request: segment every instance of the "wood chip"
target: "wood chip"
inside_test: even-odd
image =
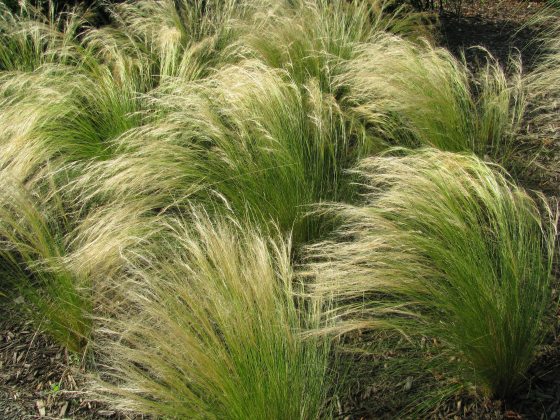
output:
[[[62,406],[59,413],[58,417],[63,418],[66,414],[69,404],[69,403],[67,400]]]
[[[403,386],[404,391],[410,391],[412,387],[413,382],[413,378],[410,376],[408,377],[407,378],[404,387]]]
[[[41,400],[37,400],[35,405],[38,411],[40,417],[42,417],[46,415],[45,405],[43,401]]]

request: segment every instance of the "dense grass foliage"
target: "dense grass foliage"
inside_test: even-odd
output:
[[[48,192],[46,197],[39,198],[37,192],[26,188],[9,175],[8,171],[1,171],[0,176],[0,260],[2,264],[0,270],[2,280],[0,287],[13,289],[26,299],[26,311],[38,324],[69,349],[79,353],[84,351],[91,333],[91,322],[90,317],[92,308],[88,278],[78,276],[65,264],[64,259],[68,248],[65,234],[71,224],[56,192]],[[48,203],[41,202],[48,199]]]
[[[322,242],[310,247],[310,257],[316,260],[308,267],[317,275],[313,290],[318,296],[333,296],[336,302],[335,314],[339,325],[326,330],[345,332],[357,329],[394,329],[410,337],[436,337],[447,345],[451,354],[457,357],[456,364],[467,364],[471,371],[462,379],[469,379],[495,396],[504,397],[514,392],[524,376],[546,331],[551,297],[551,273],[555,241],[555,220],[544,200],[539,197],[535,201],[523,190],[515,186],[498,170],[471,156],[445,153],[429,149],[403,156],[388,156],[365,159],[357,168],[366,183],[365,203],[360,206],[339,205],[334,209],[345,222],[334,242]]]
[[[119,341],[110,340],[105,348],[115,385],[106,384],[118,407],[173,418],[232,418],[313,419],[330,415],[325,403],[329,389],[328,372],[329,343],[323,338],[303,339],[300,330],[318,326],[320,305],[307,305],[302,301],[294,300],[292,270],[290,265],[289,246],[279,239],[267,239],[254,230],[223,220],[214,222],[199,213],[188,224],[171,222],[168,248],[147,267],[141,267],[122,285],[128,289],[129,303],[139,314],[131,318],[130,313],[110,324],[119,335]]]
[[[154,93],[153,104],[160,112],[153,121],[135,130],[130,130],[118,140],[119,155],[114,159],[92,163],[77,182],[85,187],[86,194],[130,201],[149,199],[154,209],[176,208],[195,201],[205,204],[209,209],[232,209],[236,214],[250,217],[265,226],[274,220],[284,232],[292,230],[297,244],[314,235],[321,226],[311,226],[305,216],[315,202],[344,199],[349,196],[349,187],[341,170],[376,147],[375,142],[346,123],[333,97],[322,93],[316,84],[308,83],[304,96],[296,84],[284,80],[284,72],[271,69],[254,60],[224,68],[210,79],[182,84],[175,80]]]
[[[328,338],[307,333],[325,323],[333,332],[378,326],[406,334],[412,344],[423,335],[437,342],[438,361],[459,355],[460,363],[440,365],[439,369],[462,384],[473,383],[496,396],[510,395],[522,380],[541,340],[550,301],[554,232],[552,212],[538,194],[527,193],[500,168],[534,170],[539,153],[558,138],[558,25],[547,34],[544,60],[528,75],[515,57],[507,71],[489,55],[487,64],[473,70],[430,40],[430,26],[400,2],[385,0],[139,0],[107,6],[112,24],[96,28],[90,11],[47,2],[36,8],[22,0],[17,8],[0,4],[0,295],[24,301],[39,326],[72,351],[103,360],[104,395],[118,407],[166,417],[307,418],[328,417],[337,398],[328,368],[340,369]],[[312,271],[317,275],[314,299],[291,271],[311,242]],[[415,366],[430,365],[415,351],[402,350]],[[338,306],[319,305],[334,293]],[[396,156],[382,155],[393,146],[404,148]],[[314,211],[331,202],[337,211]],[[323,242],[340,224],[333,242]]]
[[[241,40],[245,54],[252,54],[270,66],[287,70],[292,78],[302,87],[308,80],[314,79],[324,92],[335,93],[334,78],[341,70],[341,64],[354,58],[359,52],[358,46],[362,43],[369,43],[379,32],[389,32],[416,39],[422,35],[428,36],[429,32],[423,28],[421,15],[408,13],[404,6],[396,6],[394,1],[369,0],[356,2],[333,2],[326,0],[312,1],[296,0],[290,1],[269,2],[275,6],[270,8],[266,16],[256,15],[254,23],[256,30],[245,34]]]
[[[56,15],[51,4],[46,15],[41,9],[23,1],[18,13],[12,12],[4,3],[0,3],[0,70],[5,71],[32,71],[47,63],[64,64],[79,64],[82,57],[81,47],[77,41],[79,31],[86,21],[83,15],[76,12],[67,12]]]
[[[115,5],[113,12],[113,19],[117,25],[106,26],[89,32],[86,38],[99,55],[130,77],[137,79],[140,83],[138,92],[146,93],[171,75],[186,80],[193,80],[210,75],[213,69],[230,60],[230,55],[236,50],[231,47],[241,32],[248,30],[241,24],[255,8],[264,3],[260,0],[253,2],[241,2],[233,0],[202,2],[176,1],[159,1],[141,0]]]
[[[501,162],[507,162],[516,146],[515,141],[525,106],[522,87],[518,76],[508,80],[498,63],[491,62],[476,75],[448,51],[425,44],[421,46],[385,33],[379,33],[373,42],[361,46],[358,56],[345,64],[345,70],[337,79],[339,86],[349,92],[344,99],[345,110],[365,121],[367,125],[381,131],[381,136],[394,144],[412,147],[429,146],[452,152],[471,151],[481,156],[488,155]]]

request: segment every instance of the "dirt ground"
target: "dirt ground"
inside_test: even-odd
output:
[[[544,8],[544,4],[540,2],[515,0],[499,1],[466,1],[461,16],[446,14],[440,17],[440,43],[458,55],[463,51],[468,63],[473,66],[485,62],[485,54],[478,46],[485,47],[502,65],[507,66],[510,55],[521,54],[524,69],[529,69],[534,65],[538,52],[535,42],[535,31],[526,26],[533,16]]]
[[[28,321],[21,320],[16,307],[24,302],[10,302],[0,301],[0,419],[53,419],[65,418],[85,420],[100,419],[128,419],[125,415],[108,409],[103,405],[93,400],[84,390],[87,379],[82,368],[82,361],[71,355],[55,343]]]

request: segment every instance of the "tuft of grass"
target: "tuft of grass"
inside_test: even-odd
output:
[[[489,56],[487,65],[475,73],[471,72],[463,61],[457,59],[447,50],[433,46],[426,42],[420,45],[386,33],[379,33],[371,42],[361,44],[356,58],[345,63],[336,81],[338,88],[348,91],[341,104],[346,112],[364,122],[367,127],[393,145],[411,147],[427,146],[453,152],[463,152],[472,151],[481,157],[488,156],[501,163],[506,163],[519,146],[516,139],[526,107],[520,65],[514,61],[514,76],[509,80],[500,65]]]
[[[258,58],[271,67],[285,69],[299,86],[303,86],[311,79],[316,80],[323,92],[334,93],[334,77],[339,73],[341,64],[354,58],[359,51],[358,45],[373,41],[377,33],[386,32],[400,35],[413,39],[423,35],[428,37],[427,22],[423,22],[422,15],[410,12],[404,5],[398,5],[392,0],[339,1],[319,0],[284,0],[272,3],[267,9],[263,7],[254,14],[252,25],[257,29],[243,34],[241,38],[241,49],[246,54]]]
[[[21,0],[18,13],[12,12],[4,3],[0,3],[0,71],[15,71],[30,72],[39,68],[45,64],[52,63],[68,65],[79,65],[83,58],[83,50],[78,39],[80,32],[87,22],[86,13],[76,8],[59,13],[55,13],[55,2],[48,0],[47,5],[48,13],[43,12],[42,7],[36,7],[26,0]]]
[[[2,171],[0,177],[0,273],[2,280],[0,287],[9,295],[16,293],[24,297],[26,301],[23,306],[32,319],[59,342],[73,352],[83,353],[87,348],[92,327],[91,317],[93,308],[91,293],[91,286],[87,278],[78,275],[63,261],[67,251],[67,234],[73,224],[56,191],[42,193],[25,186],[10,176],[9,171]]]
[[[91,163],[77,182],[86,189],[85,199],[150,200],[155,211],[188,207],[192,201],[205,206],[211,211],[231,210],[240,217],[249,217],[262,226],[277,224],[284,233],[293,230],[294,241],[298,243],[316,235],[320,229],[319,224],[311,222],[306,216],[312,203],[342,199],[352,194],[343,170],[351,166],[355,160],[378,147],[373,139],[366,137],[360,127],[354,127],[344,119],[332,95],[322,93],[316,82],[306,84],[307,94],[303,95],[296,84],[285,79],[285,72],[272,69],[254,60],[221,69],[210,79],[184,83],[177,79],[163,85],[152,97],[152,108],[160,111],[144,126],[127,132],[116,141],[119,154],[115,159]]]
[[[131,270],[144,264],[148,264],[151,259],[157,257],[161,251],[160,246],[167,236],[164,227],[164,222],[161,216],[153,214],[151,208],[140,201],[135,202],[114,202],[88,211],[79,218],[79,223],[68,235],[67,251],[63,260],[66,267],[79,278],[86,278],[91,286],[94,310],[92,315],[96,318],[113,318],[122,311],[123,303],[127,301],[127,290],[122,287]]]
[[[169,77],[177,77],[186,80],[197,80],[211,75],[214,69],[233,59],[235,50],[233,46],[238,37],[246,29],[241,23],[264,1],[210,0],[141,0],[112,5],[112,17],[115,25],[89,31],[86,37],[88,45],[91,45],[98,55],[113,65],[115,70],[126,73],[142,82],[144,89],[138,92],[146,93]]]
[[[438,339],[445,347],[440,362],[448,373],[459,372],[464,384],[474,384],[488,394],[498,397],[510,396],[525,379],[525,374],[547,329],[547,316],[551,307],[551,276],[556,234],[556,218],[542,197],[537,195],[534,199],[526,192],[512,183],[499,167],[490,165],[471,155],[455,154],[428,149],[402,155],[369,158],[362,161],[357,170],[364,180],[365,202],[362,206],[339,205],[334,208],[344,224],[334,241],[309,246],[309,271],[315,274],[314,295],[334,297],[336,325],[323,330],[342,333],[364,329],[397,331],[414,341],[426,337]]]
[[[117,408],[173,418],[221,418],[244,419],[252,418],[295,419],[322,418],[329,415],[326,396],[330,388],[328,368],[329,342],[322,338],[302,339],[301,330],[318,326],[320,305],[297,298],[294,293],[294,276],[290,265],[289,244],[280,239],[265,238],[256,231],[231,220],[211,220],[202,213],[195,213],[189,222],[169,221],[166,228],[170,230],[169,241],[159,256],[148,265],[138,267],[123,285],[127,290],[129,310],[125,316],[109,323],[110,328],[103,331],[107,340],[100,344],[109,364],[108,382],[100,383],[100,391],[110,392],[109,398]]]
[[[5,129],[0,139],[9,151],[1,157],[4,162],[8,162],[12,159],[18,162],[18,157],[26,159],[27,165],[14,165],[15,169],[27,168],[24,175],[29,176],[42,167],[46,161],[57,162],[57,167],[70,163],[92,159],[106,159],[115,151],[111,149],[110,140],[132,127],[137,126],[140,122],[136,113],[142,106],[134,87],[114,81],[111,74],[105,66],[98,65],[88,71],[81,71],[73,68],[55,65],[49,65],[36,72],[18,74],[8,73],[1,76],[0,85],[0,108],[2,112],[0,123]],[[21,156],[20,148],[31,149],[32,156]]]

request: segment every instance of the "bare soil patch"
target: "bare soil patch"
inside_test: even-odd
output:
[[[521,55],[524,68],[529,69],[533,66],[538,55],[538,50],[534,43],[536,34],[535,30],[525,26],[535,14],[543,10],[545,6],[543,2],[509,0],[507,1],[481,1],[469,2],[465,5],[461,16],[446,14],[440,17],[441,31],[441,44],[457,55],[464,53],[468,63],[473,66],[485,63],[485,52],[478,47],[484,48],[489,52],[503,65],[507,65],[510,56],[517,53]]]

